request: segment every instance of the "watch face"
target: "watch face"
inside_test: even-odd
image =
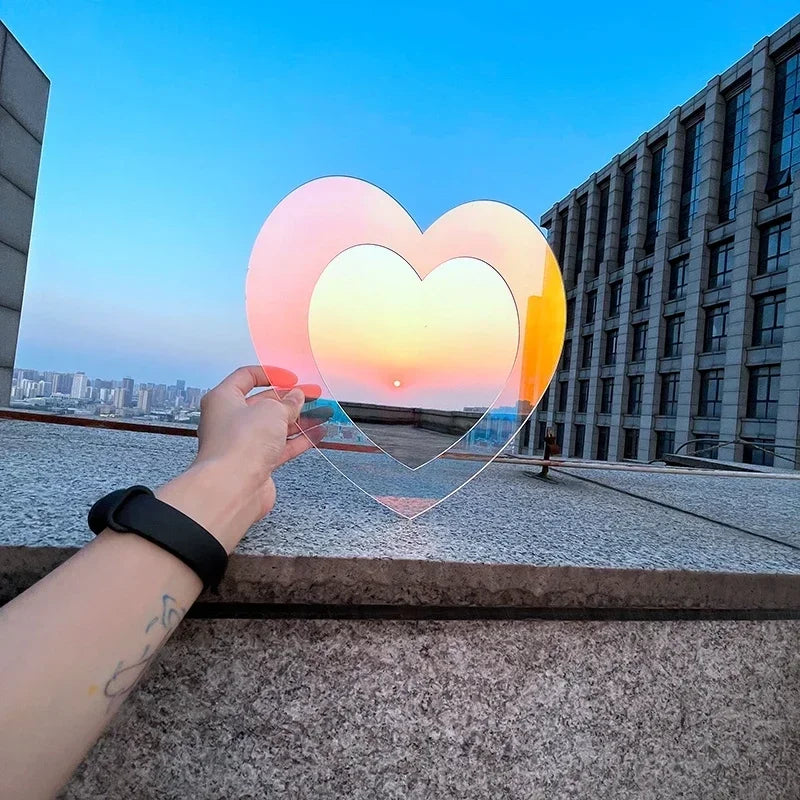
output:
[[[321,387],[321,395],[308,409],[325,407],[332,415],[319,450],[327,462],[372,497],[404,517],[415,517],[454,493],[512,444],[548,386],[561,353],[566,319],[565,295],[559,267],[542,233],[527,217],[506,204],[490,201],[467,202],[446,212],[423,232],[398,202],[378,187],[351,177],[329,177],[312,181],[291,192],[268,216],[253,247],[247,279],[247,313],[253,343],[267,375],[279,384],[278,366],[294,371],[300,382]]]

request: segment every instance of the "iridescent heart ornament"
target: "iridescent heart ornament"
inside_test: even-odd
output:
[[[333,415],[320,451],[330,464],[374,499],[406,518],[418,516],[461,488],[513,441],[550,382],[560,355],[565,329],[565,294],[558,265],[540,230],[524,215],[506,204],[486,200],[467,203],[447,212],[422,233],[401,205],[379,188],[353,177],[326,177],[306,183],[287,196],[268,217],[254,244],[247,279],[247,315],[255,350],[269,377],[271,363],[293,371],[302,383],[318,384],[324,390],[316,404],[329,406]]]

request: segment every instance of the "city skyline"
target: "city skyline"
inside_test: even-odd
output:
[[[107,378],[92,376],[82,371],[58,371],[16,367],[13,371],[11,390],[11,404],[15,406],[30,407],[63,413],[76,413],[98,416],[153,416],[188,422],[199,409],[201,397],[209,390],[186,385],[185,379],[175,379],[173,385],[142,380],[136,381],[133,377]]]
[[[401,15],[315,7],[300,17],[289,9],[242,5],[243,13],[219,15],[217,5],[196,3],[190,13],[152,3],[137,6],[136,13],[102,4],[78,4],[67,14],[54,14],[48,3],[8,1],[3,19],[53,81],[18,348],[18,363],[51,365],[63,371],[78,363],[91,372],[147,374],[168,381],[176,364],[193,384],[212,386],[239,364],[255,362],[244,313],[244,276],[254,239],[268,212],[299,183],[324,174],[351,174],[372,181],[396,197],[423,228],[455,205],[481,198],[502,200],[537,220],[550,203],[663,117],[664,111],[693,92],[793,14],[794,6],[777,0],[754,16],[749,3],[730,3],[725,9],[685,4],[695,24],[687,29],[679,5],[671,15],[620,3],[613,12],[586,3],[567,19],[559,9],[529,9],[513,4],[493,9],[461,7],[462,15],[427,8],[422,26],[412,6]],[[619,19],[626,19],[626,47],[602,48],[597,43],[619,35]],[[567,40],[571,58],[561,57]]]
[[[30,366],[15,366],[13,372],[15,379],[19,373],[28,372],[36,372],[40,374],[44,374],[48,373],[66,375],[74,375],[81,374],[86,375],[89,380],[120,382],[124,380],[134,380],[134,386],[156,384],[171,385],[173,386],[181,384],[188,389],[186,379],[175,379],[171,384],[167,381],[137,380],[130,375],[123,375],[120,377],[102,377],[99,375],[94,375],[86,370],[74,369],[43,369]],[[208,387],[204,387],[204,391],[208,391]]]

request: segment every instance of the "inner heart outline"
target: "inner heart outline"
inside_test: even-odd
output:
[[[314,305],[321,287],[332,268],[341,268],[341,258],[363,248],[373,248],[391,255],[392,269],[408,269],[421,286],[434,275],[441,277],[439,270],[450,268],[447,274],[452,281],[460,277],[452,270],[457,270],[462,258],[451,259],[436,266],[423,277],[414,266],[400,255],[381,245],[369,244],[358,244],[348,248],[335,256],[320,275],[312,293],[309,312],[309,337],[315,364],[330,397],[353,426],[380,451],[407,469],[414,471],[422,468],[456,447],[484,422],[495,406],[508,380],[518,356],[520,344],[519,333],[520,324],[518,311],[509,286],[500,272],[487,262],[474,259],[468,259],[473,270],[477,265],[491,271],[492,281],[496,278],[504,289],[503,301],[511,301],[510,307],[501,313],[514,315],[513,352],[501,354],[511,358],[507,368],[503,369],[503,379],[499,381],[492,397],[484,404],[483,397],[478,405],[486,405],[486,411],[465,431],[457,436],[443,449],[415,466],[406,463],[391,452],[354,420],[343,403],[348,402],[334,390],[328,377],[331,373],[320,360],[319,352],[314,345],[315,338],[313,334]],[[469,318],[471,323],[475,323],[474,317],[469,317],[469,309],[464,309],[464,319]],[[369,252],[373,257],[369,264],[376,263],[375,253]],[[345,275],[350,280],[357,279],[358,275]],[[340,283],[344,280],[339,274],[335,279]],[[371,267],[369,272],[374,272],[376,268]],[[484,285],[484,290],[492,287]],[[354,396],[351,401],[359,399]]]

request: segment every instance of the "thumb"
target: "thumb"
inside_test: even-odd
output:
[[[286,406],[289,411],[289,422],[295,422],[298,418],[303,405],[306,401],[305,395],[302,389],[295,388],[290,391],[282,398],[281,402]]]

